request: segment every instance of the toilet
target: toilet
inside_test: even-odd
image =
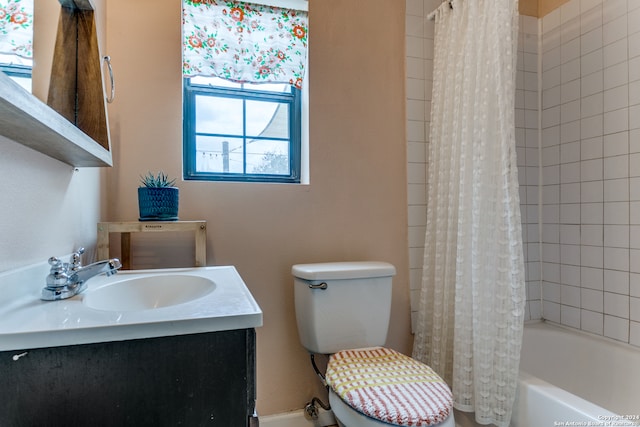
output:
[[[329,403],[339,425],[344,427],[421,426],[455,427],[451,391],[441,378],[428,366],[384,346],[386,340],[390,316],[392,292],[392,278],[396,273],[394,265],[383,262],[366,261],[305,264],[293,265],[295,307],[300,343],[312,354],[330,354],[325,379],[329,392]]]

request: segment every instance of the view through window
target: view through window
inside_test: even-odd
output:
[[[195,77],[185,81],[185,119],[189,122],[185,127],[186,151],[193,154],[186,169],[193,177],[218,179],[286,181],[297,182],[300,176],[300,90],[288,84],[262,84],[236,83],[213,77]]]

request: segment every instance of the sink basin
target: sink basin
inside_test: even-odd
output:
[[[93,309],[111,311],[135,311],[157,309],[187,303],[203,297],[214,291],[216,287],[215,283],[206,277],[182,274],[166,274],[152,276],[125,278],[119,281],[113,282],[91,290],[84,295],[83,302],[86,306]]]
[[[0,287],[5,293],[0,301],[0,351],[16,350],[118,341],[255,328],[262,325],[262,311],[234,266],[218,266],[120,271],[113,276],[99,275],[87,281],[87,290],[71,298],[57,301],[42,301],[40,297],[44,279],[50,270],[50,265],[45,261],[30,267],[0,274]]]

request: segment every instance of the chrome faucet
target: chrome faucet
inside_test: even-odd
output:
[[[116,273],[122,266],[120,262],[117,258],[95,262],[86,266],[82,266],[81,261],[81,255],[85,252],[84,247],[75,252],[72,255],[69,263],[64,263],[59,259],[55,257],[49,258],[48,262],[51,267],[50,271],[46,279],[46,285],[42,291],[41,299],[49,301],[58,300],[69,298],[82,292],[86,287],[86,283],[90,278],[103,273],[109,276]]]

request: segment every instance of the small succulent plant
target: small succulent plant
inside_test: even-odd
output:
[[[175,183],[175,179],[169,179],[165,173],[160,171],[156,176],[152,172],[148,172],[145,176],[140,176],[141,183],[140,187],[155,188],[173,187]]]

